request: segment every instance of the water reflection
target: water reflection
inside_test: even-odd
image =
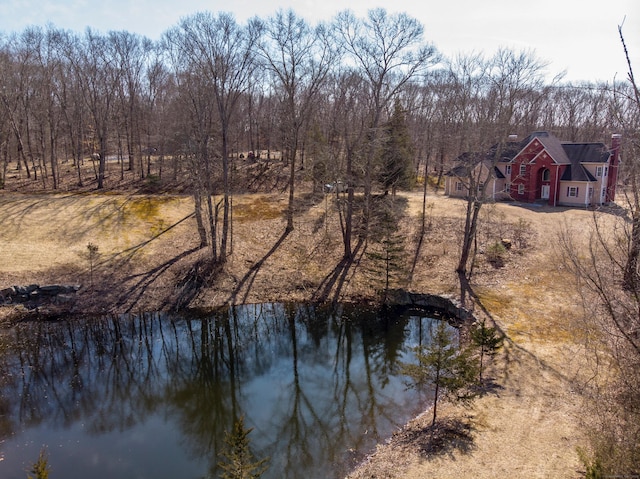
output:
[[[42,446],[46,444],[54,477],[123,477],[186,478],[217,477],[224,434],[241,415],[252,429],[251,445],[255,458],[270,457],[270,467],[264,478],[314,478],[339,477],[347,464],[417,412],[425,402],[414,392],[405,390],[403,378],[398,376],[399,361],[407,359],[411,345],[428,341],[431,320],[423,314],[379,313],[345,306],[329,309],[307,304],[266,304],[235,307],[207,317],[172,317],[156,314],[49,323],[24,323],[10,330],[0,339],[0,478],[22,478]]]

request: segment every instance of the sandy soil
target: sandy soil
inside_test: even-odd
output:
[[[523,242],[514,242],[502,268],[494,268],[479,255],[472,287],[478,299],[473,312],[494,322],[506,334],[506,346],[491,366],[492,387],[469,408],[448,404],[442,410],[439,430],[429,431],[429,412],[410,423],[364,460],[350,478],[578,478],[582,469],[575,448],[584,445],[580,424],[582,400],[579,387],[590,372],[581,348],[580,299],[559,254],[558,237],[563,228],[579,236],[588,230],[593,212],[575,209],[527,208],[512,204],[497,204],[484,207],[481,245],[525,231]],[[167,307],[180,291],[176,286],[197,258],[207,256],[208,250],[198,250],[191,198],[180,196],[149,197],[130,195],[29,195],[0,193],[0,288],[20,284],[81,284],[76,310],[113,311]],[[294,231],[272,252],[284,230],[283,213],[287,198],[277,195],[249,195],[234,198],[233,252],[227,265],[191,304],[198,307],[214,307],[229,303],[321,299],[356,300],[373,296],[372,285],[351,272],[342,278],[337,267],[342,253],[337,214],[328,199],[309,198],[301,200]],[[459,289],[455,270],[464,202],[430,193],[427,201],[430,227],[419,254],[409,248],[408,264],[415,265],[408,290],[455,296]],[[411,193],[400,196],[406,200],[406,219],[400,227],[408,239],[415,239],[423,195]],[[98,245],[99,256],[91,275],[87,244]],[[5,317],[16,309],[0,307]]]

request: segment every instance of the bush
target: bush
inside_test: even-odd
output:
[[[491,264],[496,267],[500,267],[504,266],[504,263],[507,252],[507,249],[501,241],[497,241],[488,247],[486,251],[486,255],[487,261]]]

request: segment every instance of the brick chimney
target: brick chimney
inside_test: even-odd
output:
[[[606,201],[608,203],[613,202],[615,199],[618,171],[620,159],[622,136],[621,134],[612,134],[611,141],[611,146],[609,162],[609,166],[607,186]]]

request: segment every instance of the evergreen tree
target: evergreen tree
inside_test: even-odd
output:
[[[244,427],[244,418],[240,417],[235,423],[231,432],[225,431],[225,447],[221,454],[224,458],[219,465],[223,472],[220,479],[254,479],[258,478],[265,472],[268,467],[268,458],[266,458],[256,461],[251,452],[249,445],[250,441],[248,436],[253,429]]]
[[[393,195],[398,188],[405,188],[410,187],[412,175],[412,169],[413,147],[403,108],[399,100],[396,100],[393,113],[389,120],[383,127],[384,136],[380,153],[380,165],[379,169],[378,180],[383,187],[386,195],[391,190]]]
[[[393,200],[383,200],[373,215],[373,219],[370,232],[370,239],[366,255],[368,260],[367,271],[375,287],[382,292],[382,302],[386,303],[388,291],[393,287],[401,287],[406,278],[405,239],[398,231],[398,214]]]
[[[467,349],[461,349],[456,346],[446,322],[439,320],[437,326],[428,345],[417,346],[414,350],[418,364],[403,364],[403,374],[409,376],[413,386],[418,387],[432,386],[434,390],[432,427],[435,423],[437,416],[437,405],[441,395],[457,400],[466,401],[472,400],[475,394],[472,388],[477,376],[477,363]]]
[[[495,327],[486,327],[484,319],[480,326],[476,327],[471,330],[471,339],[473,343],[479,350],[480,357],[479,360],[479,381],[482,382],[482,377],[485,355],[491,357],[495,356],[503,344],[504,337],[500,335]]]
[[[43,448],[40,452],[39,456],[37,460],[32,466],[29,472],[28,479],[48,479],[50,466],[48,464],[48,459],[47,454],[45,449]],[[30,475],[33,474],[33,476]]]

